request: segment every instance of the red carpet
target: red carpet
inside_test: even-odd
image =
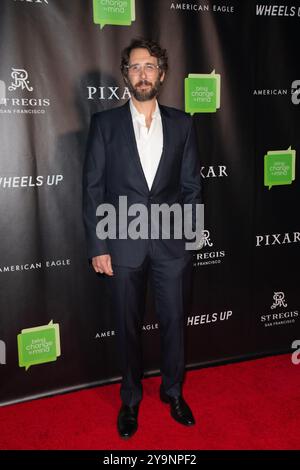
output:
[[[185,428],[173,421],[169,415],[168,406],[161,403],[158,398],[159,378],[144,379],[144,398],[140,411],[138,433],[131,439],[125,442],[119,438],[115,426],[119,403],[119,385],[105,386],[0,408],[1,433],[0,438],[0,449],[73,449],[138,450],[205,449],[209,450],[222,449],[300,449],[300,365],[292,365],[290,355],[283,355],[256,360],[188,372],[184,390],[184,394],[194,412],[197,423],[195,427]]]

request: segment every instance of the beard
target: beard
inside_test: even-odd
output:
[[[130,92],[135,98],[138,101],[144,102],[152,99],[158,95],[160,88],[162,84],[159,77],[158,77],[154,84],[146,80],[140,80],[137,84],[133,85],[128,78],[127,84]],[[143,89],[139,88],[143,85],[148,85],[152,88],[147,89]]]

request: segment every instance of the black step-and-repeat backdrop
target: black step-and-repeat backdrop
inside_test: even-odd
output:
[[[188,366],[201,366],[290,350],[292,343],[299,335],[299,265],[300,229],[298,204],[300,197],[296,160],[300,147],[300,82],[299,43],[300,9],[298,2],[250,1],[88,0],[0,0],[0,235],[0,400],[1,404],[117,380],[119,373],[114,330],[104,279],[94,274],[88,265],[81,216],[81,176],[90,117],[95,112],[121,105],[130,97],[119,70],[120,52],[133,37],[141,36],[158,40],[169,52],[170,70],[160,96],[160,103],[182,109],[194,115],[199,142],[205,206],[204,247],[194,254],[193,293],[186,324]],[[150,373],[160,370],[159,331],[150,290],[143,332],[145,372]]]

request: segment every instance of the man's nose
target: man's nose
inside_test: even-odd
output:
[[[144,78],[146,77],[145,67],[143,65],[141,68],[140,76]]]

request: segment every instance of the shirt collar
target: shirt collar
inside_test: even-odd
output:
[[[136,120],[145,126],[146,125],[145,121],[145,117],[144,114],[140,113],[134,105],[132,99],[130,99],[130,109],[132,116],[133,119]],[[152,114],[152,119],[159,118],[161,117],[158,102],[156,99],[156,104],[154,112]]]

